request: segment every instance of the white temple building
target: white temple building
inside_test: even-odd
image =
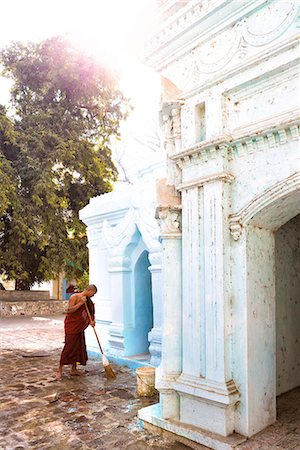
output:
[[[160,224],[163,249],[163,305],[162,362],[157,371],[156,384],[160,394],[160,403],[141,410],[139,416],[145,425],[150,424],[215,449],[234,448],[243,441],[276,421],[276,396],[300,386],[300,158],[299,135],[300,114],[299,75],[299,2],[275,0],[232,1],[228,0],[178,1],[162,1],[157,29],[150,40],[146,52],[146,62],[175,85],[180,94],[162,106],[168,167],[167,185],[178,192],[178,200],[172,204],[163,197],[158,201],[157,214]]]
[[[80,213],[80,218],[87,226],[90,273],[90,280],[100,289],[95,297],[97,327],[104,347],[110,356],[114,356],[116,361],[125,363],[135,367],[134,361],[138,364],[149,363],[156,366],[160,363],[161,351],[162,287],[161,270],[161,244],[159,238],[159,227],[155,218],[156,198],[156,179],[166,176],[166,156],[161,144],[158,120],[158,110],[160,90],[152,101],[148,99],[143,86],[143,92],[138,93],[138,101],[123,130],[121,142],[114,149],[114,155],[122,180],[116,184],[113,192],[91,199],[89,203]],[[89,351],[100,352],[93,333],[87,332],[87,342]],[[158,82],[153,78],[152,83]]]
[[[290,0],[196,0],[185,1],[161,0],[157,26],[147,46],[145,62],[173,86],[173,96],[160,105],[167,165],[165,187],[160,183],[156,199],[154,192],[154,178],[164,177],[164,169],[154,166],[138,172],[137,183],[124,190],[93,199],[80,216],[88,227],[91,279],[102,288],[97,300],[98,320],[106,330],[106,340],[112,353],[124,355],[146,352],[149,343],[152,363],[157,364],[160,349],[163,358],[156,372],[156,385],[160,395],[160,403],[140,410],[139,417],[145,426],[156,427],[213,449],[231,449],[276,421],[276,396],[300,386],[300,152],[299,141],[300,110],[299,79],[299,2]],[[153,322],[143,322],[140,331],[136,317],[147,317],[153,307]],[[134,336],[139,336],[141,347],[134,348]]]

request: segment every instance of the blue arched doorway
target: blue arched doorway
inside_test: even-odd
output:
[[[135,343],[134,347],[135,351],[135,354],[146,354],[149,350],[148,334],[153,327],[153,311],[152,292],[151,275],[148,269],[150,265],[148,257],[148,253],[145,249],[138,258],[134,267],[134,285],[135,307],[134,309],[135,313],[135,331],[134,335]]]

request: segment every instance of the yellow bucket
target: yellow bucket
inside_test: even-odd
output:
[[[136,370],[137,376],[137,392],[139,397],[149,397],[153,396],[156,392],[155,385],[155,368],[153,367],[141,367]]]

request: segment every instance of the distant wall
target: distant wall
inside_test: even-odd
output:
[[[17,291],[11,290],[13,291],[6,290],[2,290],[4,291],[0,291],[0,301],[4,301],[19,302],[29,301],[50,300],[50,293],[47,289],[47,291],[35,291],[31,290]]]
[[[68,306],[68,302],[66,301],[53,300],[41,301],[19,301],[15,302],[11,301],[0,301],[0,317],[25,316],[49,316],[61,314],[65,313]]]

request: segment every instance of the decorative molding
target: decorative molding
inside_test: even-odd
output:
[[[142,208],[136,211],[136,217],[135,221],[139,231],[140,231],[143,240],[150,253],[151,252],[155,251],[160,248],[159,235],[159,227],[157,222],[155,219],[155,208]]]
[[[290,115],[286,112],[281,116],[277,116],[277,121],[273,118],[260,123],[254,127],[244,128],[233,134],[222,135],[211,141],[204,141],[169,157],[176,163],[181,170],[186,167],[192,164],[202,163],[220,157],[230,160],[270,148],[278,147],[286,143],[291,140],[299,140],[300,128],[299,111],[291,111],[290,116],[298,118],[280,123],[281,119],[285,119]]]
[[[125,248],[129,244],[133,237],[136,232],[136,226],[134,218],[134,209],[131,207],[122,221],[117,225],[113,227],[105,220],[103,223],[103,232],[102,230],[103,241],[106,243],[109,250],[113,249],[120,252],[121,251],[116,249]]]
[[[229,183],[233,182],[234,178],[234,176],[228,173],[224,172],[220,173],[216,173],[206,177],[202,177],[198,179],[192,180],[181,184],[177,186],[177,190],[181,190],[189,189],[193,188],[197,186],[199,187],[204,185],[205,184],[214,182],[218,181],[229,182]]]
[[[115,355],[124,355],[125,345],[124,329],[123,325],[120,325],[112,322],[109,328],[109,336],[108,340],[110,345],[110,353],[114,354]]]
[[[243,226],[238,222],[240,221],[234,221],[236,222],[232,222],[229,224],[230,230],[230,232],[232,236],[235,241],[238,241],[241,235],[243,230]]]
[[[174,14],[172,14],[168,20],[164,20],[162,24],[160,29],[156,31],[146,44],[145,47],[145,53],[149,55],[154,52],[157,48],[161,47],[169,41],[175,38],[184,31],[187,27],[192,25],[192,23],[198,21],[200,16],[202,16],[207,13],[211,9],[211,5],[207,2],[202,1],[192,5],[188,4],[186,7],[182,7]]]
[[[192,81],[191,74],[191,67],[189,63],[189,71],[186,76],[186,78],[182,78],[182,87],[180,84],[180,80],[174,78],[174,72],[176,75],[178,68],[177,70],[171,69],[170,75],[167,71],[163,72],[164,76],[168,77],[173,83],[177,83],[179,88],[183,91],[180,97],[181,98],[187,99],[193,96],[209,89],[214,86],[219,82],[223,82],[228,79],[233,77],[242,71],[245,72],[258,65],[266,58],[266,54],[265,49],[246,58],[248,51],[248,46],[242,42],[238,51],[238,61],[236,64],[225,66],[227,67],[205,79],[201,78],[201,85],[199,81],[199,75],[195,82],[194,86],[191,82],[187,83],[187,79]],[[294,36],[293,38],[289,38],[274,45],[269,49],[267,54],[268,60],[282,53],[287,52],[295,48],[298,52],[299,40],[298,36]]]
[[[166,50],[163,45],[157,52],[158,58],[160,54],[160,63],[155,65],[156,70],[161,72],[165,77],[171,80],[184,93],[184,97],[192,95],[189,91],[206,89],[208,84],[214,84],[217,78],[223,80],[228,76],[232,76],[232,72],[243,70],[248,66],[253,65],[254,60],[260,61],[266,57],[266,46],[268,54],[268,59],[288,47],[296,45],[297,41],[297,27],[299,23],[299,6],[293,1],[287,1],[279,7],[284,10],[279,14],[273,10],[274,22],[276,26],[270,31],[263,32],[263,25],[257,34],[251,25],[253,19],[264,21],[264,13],[273,14],[266,8],[258,9],[254,7],[248,9],[250,16],[245,18],[245,14],[236,17],[236,21],[227,20],[227,24],[219,25],[212,31],[204,36],[200,32],[198,39],[194,40],[193,46],[188,48],[180,48],[175,52],[169,52],[165,58]],[[294,36],[286,32],[295,23],[295,31]],[[213,10],[212,12],[211,23],[215,20]],[[251,48],[257,49],[254,56]],[[261,15],[260,19],[256,19],[258,15]],[[266,4],[268,2],[264,1],[260,3]],[[280,39],[286,33],[288,35]],[[277,23],[280,17],[281,22]]]
[[[227,158],[231,148],[229,144],[231,140],[231,136],[223,135],[209,141],[204,141],[200,142],[189,148],[183,150],[173,155],[169,156],[170,159],[176,161],[176,163],[181,169],[185,166],[190,165],[197,163],[202,162],[216,158],[219,154]]]
[[[267,0],[249,0],[242,4],[238,2],[234,3],[222,0],[189,2],[178,11],[166,19],[162,19],[160,28],[153,35],[146,44],[145,49],[145,60],[157,69],[167,63],[165,55],[172,55],[173,60],[181,54],[191,50],[202,43],[204,39],[210,38],[221,32],[225,29],[239,21],[240,17],[245,17],[246,14],[250,14],[258,8],[267,3]],[[199,31],[197,33],[193,32],[195,30]]]
[[[241,23],[243,27],[243,31],[242,35],[244,40],[246,44],[253,46],[263,46],[269,44],[273,41],[279,37],[291,26],[294,21],[298,19],[299,15],[299,4],[293,1],[286,0],[282,5],[281,3],[281,8],[289,6],[290,9],[283,13],[279,17],[283,18],[281,23],[274,23],[274,28],[270,31],[263,33],[263,17],[261,21],[261,27],[258,21],[254,14],[251,16],[244,19]],[[258,24],[260,33],[256,34],[255,32],[251,31],[251,24],[254,18],[257,26]],[[278,2],[274,2],[274,6],[279,3]],[[268,10],[268,14],[272,14],[270,10]],[[274,14],[275,19],[277,14]]]
[[[87,229],[88,243],[88,247],[94,246],[97,245],[101,237],[102,227],[102,223],[100,226],[99,224],[96,226],[88,226]]]
[[[180,206],[176,207],[157,207],[155,217],[158,221],[160,226],[161,234],[161,238],[176,238],[181,237],[181,207]]]
[[[243,230],[259,212],[279,199],[287,197],[290,194],[298,190],[300,191],[300,172],[296,172],[296,173],[267,189],[262,193],[250,201],[245,207],[241,209],[239,213],[230,215],[229,218],[229,227],[233,239],[237,241],[240,237]]]
[[[299,76],[299,59],[298,59],[292,63],[294,64],[288,63],[280,66],[273,70],[270,70],[267,74],[267,76],[261,76],[255,79],[252,79],[251,82],[248,81],[238,85],[222,93],[223,97],[227,100],[231,100],[234,104],[234,102],[253,98],[254,95],[263,93],[270,90],[270,88],[279,87],[283,86],[294,79],[298,80]],[[294,113],[295,111],[289,109],[286,113]]]
[[[164,145],[167,155],[172,154],[176,151],[180,151],[181,147],[181,108],[182,102],[165,102],[162,107],[160,113],[164,139]]]
[[[138,238],[137,232],[139,229],[143,240],[149,251],[160,248],[159,237],[159,228],[154,216],[155,212],[154,208],[138,208],[130,207],[126,215],[121,222],[119,222],[116,226],[112,226],[105,220],[103,224],[102,236],[110,254],[120,254],[125,251],[126,247],[130,244],[134,244]]]
[[[233,29],[226,30],[226,36],[221,35],[222,37],[219,43],[223,46],[220,54],[220,58],[210,63],[206,62],[204,58],[201,60],[201,51],[206,53],[203,47],[211,48],[211,42],[209,42],[203,46],[199,49],[199,56],[196,57],[193,62],[192,77],[193,79],[197,79],[201,73],[206,74],[211,74],[219,71],[227,65],[234,57],[240,48],[242,39],[242,26],[241,22],[239,22],[231,28]],[[226,51],[224,51],[224,38],[227,45]]]
[[[196,377],[184,373],[173,383],[173,387],[177,392],[189,394],[198,397],[212,401],[227,405],[234,404],[238,400],[240,395],[235,384],[233,380],[231,380],[225,383],[220,383],[209,379]]]
[[[169,24],[167,20],[163,20],[161,32],[157,33],[154,40],[157,51],[153,53],[154,58],[150,56],[150,61],[158,71],[162,71],[166,77],[171,79],[182,91],[186,91],[198,84],[202,74],[212,74],[226,67],[234,58],[239,66],[241,60],[244,67],[249,47],[258,47],[269,46],[283,35],[294,22],[297,28],[299,21],[299,6],[292,0],[288,0],[280,6],[283,10],[280,17],[276,9],[272,11],[272,7],[276,7],[276,3],[269,5],[267,1],[258,1],[249,1],[245,4],[233,9],[229,2],[220,2],[217,6],[210,5],[209,19],[200,8],[196,9],[194,4],[189,6],[190,15],[186,13],[185,8],[181,8],[183,17],[189,16],[194,18],[194,22],[184,27],[179,31],[176,27],[171,27],[172,32],[167,32]],[[275,27],[270,31],[263,32],[263,26],[259,28],[259,34],[253,27],[252,21],[264,23],[264,16],[265,12],[274,17]],[[172,65],[175,61],[181,63],[176,78],[172,79],[168,72],[169,68],[174,76]],[[192,27],[199,28],[199,32],[195,34],[194,39],[187,39]],[[225,20],[217,20],[222,7]],[[180,45],[176,40],[190,43],[187,45]],[[260,7],[268,5],[269,10]],[[182,20],[178,22],[182,25],[186,22]],[[168,52],[165,46],[171,46]],[[158,59],[159,63],[151,62]],[[224,11],[229,8],[227,15]],[[174,17],[176,23],[179,19]],[[174,47],[176,51],[171,51]]]

